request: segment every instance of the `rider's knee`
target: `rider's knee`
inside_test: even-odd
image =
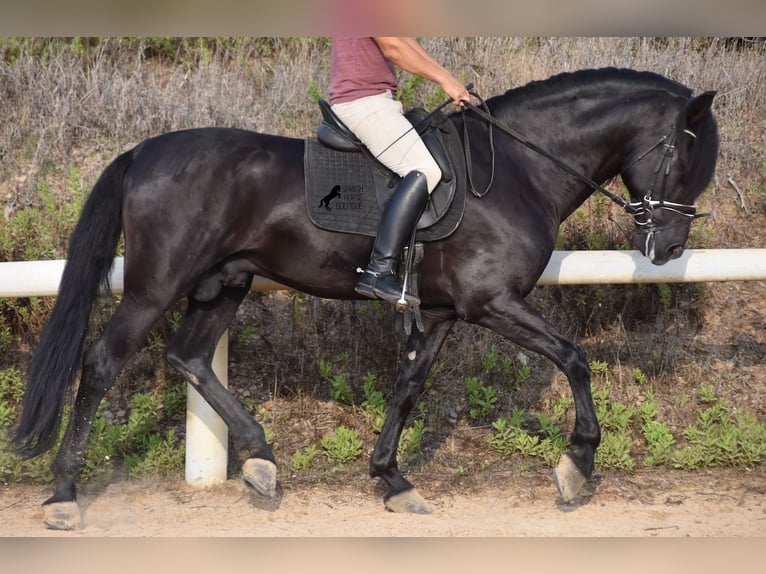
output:
[[[441,180],[442,176],[441,170],[435,162],[433,163],[435,164],[418,169],[426,176],[428,190],[429,194],[433,191]]]

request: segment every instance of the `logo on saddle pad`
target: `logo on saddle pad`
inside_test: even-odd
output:
[[[364,186],[360,185],[342,185],[336,184],[327,195],[323,196],[317,208],[323,208],[328,211],[337,210],[362,210],[364,207]]]

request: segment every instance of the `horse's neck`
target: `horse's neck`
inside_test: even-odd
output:
[[[623,166],[645,146],[666,134],[672,121],[671,114],[647,114],[647,104],[614,98],[604,98],[591,100],[581,105],[562,123],[559,114],[551,114],[550,119],[543,117],[538,119],[558,124],[548,145],[555,157],[599,185],[619,175]],[[561,170],[561,198],[558,205],[563,221],[597,190],[585,182]]]

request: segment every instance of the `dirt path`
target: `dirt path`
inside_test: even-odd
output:
[[[84,528],[69,533],[44,529],[40,504],[49,494],[49,488],[33,486],[0,486],[0,536],[83,538],[88,537],[376,537],[414,536],[505,537],[575,536],[598,537],[766,537],[766,472],[762,469],[730,471],[702,471],[694,473],[643,471],[630,476],[601,477],[590,485],[591,495],[580,505],[573,508],[557,504],[552,480],[540,474],[514,480],[514,484],[487,486],[458,493],[422,491],[436,507],[433,514],[426,516],[399,515],[384,511],[377,486],[370,481],[342,488],[299,488],[281,493],[276,501],[255,500],[237,479],[208,489],[195,489],[182,482],[150,485],[131,482],[116,482],[97,492],[82,491],[79,499],[84,512]]]

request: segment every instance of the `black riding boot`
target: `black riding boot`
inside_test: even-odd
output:
[[[401,180],[382,215],[377,236],[373,248],[370,261],[355,289],[356,292],[371,298],[380,298],[395,305],[401,299],[403,290],[396,274],[395,268],[400,254],[411,236],[416,224],[426,205],[429,196],[426,177],[422,172],[412,171]],[[407,305],[420,305],[420,300],[414,295],[408,292],[403,295]]]

